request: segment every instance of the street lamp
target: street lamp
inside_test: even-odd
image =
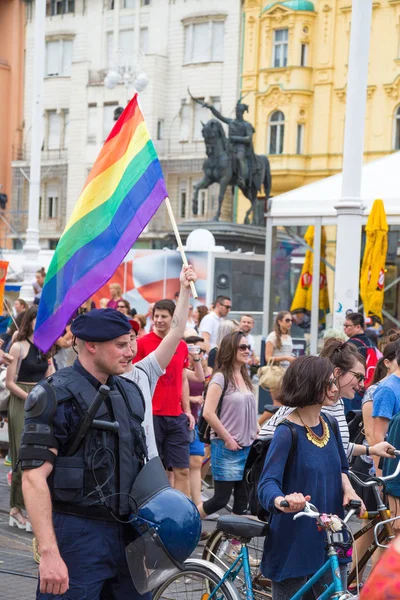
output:
[[[138,92],[142,92],[146,87],[149,81],[147,76],[143,69],[144,63],[144,54],[140,50],[132,54],[126,53],[121,49],[117,49],[114,53],[112,64],[107,73],[104,80],[105,87],[109,89],[113,89],[120,84],[124,84],[128,101],[128,96],[129,92],[132,87]]]

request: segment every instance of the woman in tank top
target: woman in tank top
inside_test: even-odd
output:
[[[25,508],[22,492],[21,469],[15,470],[18,458],[21,437],[24,425],[24,407],[25,401],[31,389],[40,381],[54,372],[53,362],[36,347],[33,342],[33,334],[35,326],[37,313],[37,305],[32,305],[26,312],[20,328],[10,349],[10,353],[14,359],[13,363],[7,368],[6,385],[10,392],[8,411],[8,420],[9,442],[12,465],[12,474],[10,500],[10,512],[9,525],[32,532],[31,524],[22,512]]]

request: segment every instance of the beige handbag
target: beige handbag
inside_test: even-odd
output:
[[[265,366],[259,368],[258,373],[259,380],[259,384],[263,389],[276,390],[279,388],[282,379],[285,372],[285,369],[282,367],[274,364],[273,358],[270,358]]]

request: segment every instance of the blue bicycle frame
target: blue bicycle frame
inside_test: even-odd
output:
[[[329,600],[333,594],[337,594],[338,596],[345,593],[340,575],[340,569],[338,557],[334,550],[331,551],[333,552],[329,557],[328,561],[319,569],[294,596],[292,596],[291,600],[301,600],[304,594],[312,589],[313,585],[318,582],[327,571],[331,568],[333,582],[318,598],[318,600]]]

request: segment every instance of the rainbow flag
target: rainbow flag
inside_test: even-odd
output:
[[[34,337],[35,344],[46,353],[63,331],[77,308],[109,280],[162,202],[168,196],[159,160],[139,107],[137,93],[121,115],[107,139],[90,173],[80,196],[56,249],[47,274],[40,301]]]

